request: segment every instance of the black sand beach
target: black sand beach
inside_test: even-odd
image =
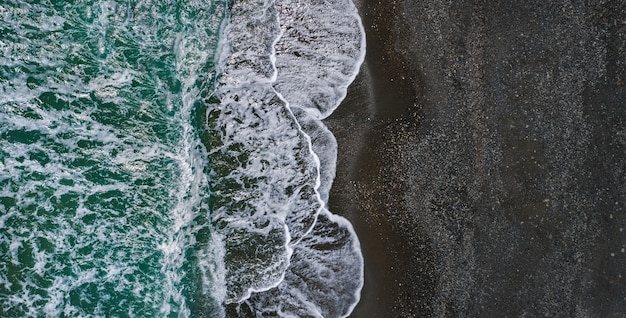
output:
[[[362,298],[351,317],[496,317],[519,316],[579,317],[626,317],[626,172],[626,3],[621,1],[570,2],[520,1],[418,1],[402,0],[358,3],[367,33],[368,50],[365,64],[342,105],[326,122],[339,142],[337,174],[330,198],[330,210],[350,219],[359,235],[365,260],[365,283]]]

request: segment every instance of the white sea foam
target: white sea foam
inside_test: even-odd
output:
[[[186,298],[188,272],[186,254],[196,242],[196,234],[211,225],[195,222],[194,218],[207,212],[206,154],[191,125],[195,104],[207,90],[201,84],[211,82],[206,67],[217,44],[219,26],[223,16],[211,14],[209,9],[223,11],[223,3],[191,1],[181,10],[166,1],[137,1],[132,4],[109,1],[73,4],[31,4],[9,0],[0,5],[1,27],[8,32],[0,43],[0,131],[0,250],[7,257],[0,261],[0,316],[78,316],[82,317],[164,315],[190,316],[191,309]],[[209,269],[215,286],[221,286],[219,240],[210,237],[204,244],[212,246],[203,266]],[[148,68],[131,61],[134,53],[142,64],[158,62],[158,67]],[[118,43],[124,43],[126,51],[122,52]],[[161,76],[158,71],[178,77]]]
[[[284,33],[276,45],[278,77],[274,86],[288,101],[304,132],[311,137],[313,150],[320,160],[320,170],[321,186],[319,190],[321,198],[326,202],[335,175],[337,143],[334,136],[321,121],[332,113],[339,105],[347,93],[347,88],[356,76],[365,57],[365,33],[356,8],[351,0],[316,1],[306,2],[299,0],[277,0],[276,4],[280,12],[281,28]]]
[[[317,118],[313,117],[312,113],[304,110],[300,108],[295,107],[291,109],[299,124],[303,132],[307,134],[310,138],[312,152],[317,156],[319,163],[319,186],[317,190],[323,202],[327,203],[330,191],[336,172],[337,144],[336,139],[323,122]]]
[[[287,271],[285,280],[277,287],[262,293],[256,293],[244,303],[247,311],[252,311],[257,317],[266,314],[277,314],[282,317],[343,317],[348,316],[360,298],[360,290],[364,282],[358,278],[363,276],[362,267],[362,260],[359,243],[349,222],[340,217],[330,214],[327,210],[323,210],[318,217],[316,224],[311,233],[303,238],[301,242],[295,246],[291,265]]]
[[[0,263],[0,304],[4,313],[86,316],[151,314],[189,316],[195,308],[211,308],[211,316],[222,317],[226,314],[220,303],[237,303],[260,313],[270,313],[275,309],[288,316],[296,313],[332,316],[346,316],[357,301],[362,281],[362,262],[356,236],[347,222],[323,210],[334,174],[336,143],[320,120],[337,107],[362,60],[364,45],[361,25],[351,2],[237,1],[232,4],[230,24],[223,28],[221,78],[206,113],[209,126],[202,137],[210,148],[204,150],[191,125],[199,99],[207,94],[214,73],[210,71],[211,50],[218,45],[220,2],[188,1],[182,10],[168,1],[148,0],[132,2],[98,1],[79,7],[60,3],[51,7],[8,0],[0,6],[1,26],[11,30],[0,43],[0,70],[11,76],[0,76],[0,246],[8,259]],[[205,157],[210,159],[210,172],[206,175]],[[338,279],[346,279],[338,289],[333,285]],[[316,283],[324,295],[309,288]],[[211,185],[211,201],[204,197]],[[127,120],[112,124],[122,114]],[[195,268],[186,267],[192,257]],[[115,48],[121,43],[128,51]]]
[[[307,225],[293,223],[293,230],[288,228],[289,220],[299,217],[313,223],[315,210],[297,209],[302,206],[309,208],[308,200],[315,200],[315,193],[306,193],[306,182],[316,173],[314,165],[301,159],[298,155],[304,152],[305,143],[287,109],[270,84],[275,74],[272,62],[273,45],[280,32],[272,2],[245,3],[240,1],[232,4],[229,24],[225,29],[226,46],[223,51],[227,56],[221,69],[222,73],[214,95],[221,102],[210,104],[207,113],[209,134],[214,142],[209,142],[213,206],[211,218],[224,238],[227,294],[226,303],[236,302],[249,297],[250,293],[274,287],[283,279],[292,251],[289,245],[292,236],[299,237],[308,230]]]
[[[331,114],[345,97],[348,85],[354,80],[365,57],[365,33],[356,8],[351,0],[313,1],[291,0],[277,0],[276,5],[280,13],[281,28],[284,33],[276,45],[276,67],[278,71],[278,77],[275,84],[276,90],[286,97],[292,108],[301,108],[312,113],[315,118],[322,119]]]
[[[258,0],[254,2],[236,1],[232,4],[230,22],[224,33],[226,44],[222,52],[221,76],[207,115],[210,165],[212,169],[213,221],[224,235],[227,294],[226,303],[236,303],[230,314],[245,315],[313,316],[340,317],[347,316],[358,301],[363,278],[360,248],[354,231],[345,219],[331,215],[324,207],[335,172],[336,141],[320,120],[331,113],[345,96],[347,87],[356,75],[364,57],[364,33],[356,9],[350,1],[315,2]],[[287,232],[279,231],[286,225]]]

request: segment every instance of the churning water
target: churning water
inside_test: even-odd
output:
[[[335,139],[320,121],[338,106],[364,58],[364,35],[355,7],[347,1],[163,1],[159,0],[103,1],[4,1],[0,5],[0,254],[0,316],[129,317],[254,317],[264,315],[288,317],[339,317],[348,315],[358,301],[362,282],[362,260],[357,239],[348,221],[327,211],[326,202],[334,174],[336,151]]]

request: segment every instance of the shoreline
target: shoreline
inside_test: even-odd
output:
[[[359,74],[348,90],[347,97],[333,114],[324,121],[336,137],[338,144],[337,174],[332,188],[329,203],[330,210],[349,219],[359,238],[364,259],[364,286],[361,293],[361,298],[350,317],[384,317],[391,313],[405,317],[428,316],[431,312],[427,302],[421,302],[413,297],[414,292],[433,291],[434,285],[428,270],[432,265],[426,264],[429,252],[421,240],[412,241],[410,236],[402,234],[401,226],[395,222],[394,215],[406,214],[403,203],[393,195],[402,192],[405,186],[395,179],[402,171],[389,171],[401,164],[395,152],[402,135],[396,128],[411,127],[414,116],[411,112],[415,96],[413,78],[403,67],[404,62],[393,59],[393,52],[385,49],[385,42],[390,40],[392,30],[381,27],[386,19],[392,16],[392,3],[373,5],[357,4],[360,10],[367,38],[367,54]],[[415,302],[419,303],[417,311],[412,308]],[[426,261],[413,262],[421,257]]]
[[[360,73],[348,90],[348,95],[334,113],[323,121],[338,141],[337,175],[330,193],[329,210],[350,220],[361,242],[365,274],[361,300],[350,317],[507,316],[616,316],[626,311],[622,292],[626,286],[626,258],[619,257],[626,246],[626,209],[623,204],[626,192],[623,176],[625,141],[623,137],[626,96],[625,78],[626,29],[613,27],[626,18],[626,4],[613,3],[572,7],[565,2],[556,4],[507,2],[489,5],[482,2],[448,2],[433,0],[417,3],[401,0],[389,3],[357,3],[366,32],[367,54]]]

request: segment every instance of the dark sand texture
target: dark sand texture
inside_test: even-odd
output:
[[[484,1],[390,0],[386,1],[365,1],[359,4],[367,34],[368,50],[366,62],[342,106],[326,122],[339,142],[337,176],[330,196],[330,210],[350,218],[360,238],[365,259],[365,282],[361,302],[352,317],[626,317],[626,158],[626,1]]]

